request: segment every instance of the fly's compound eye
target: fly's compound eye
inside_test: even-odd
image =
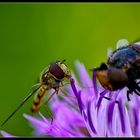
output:
[[[59,65],[60,65],[60,62],[55,63],[57,62],[53,63],[50,65],[49,72],[53,75],[58,79],[63,79],[65,75],[64,71],[63,70]]]
[[[109,81],[112,86],[114,90],[121,89],[127,85],[128,83],[128,77],[126,73],[121,69],[115,68],[109,68],[108,71],[108,75]]]

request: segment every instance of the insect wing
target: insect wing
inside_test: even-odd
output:
[[[24,104],[38,89],[42,86],[39,84],[35,84],[37,85],[32,86],[30,90],[28,95],[27,96],[19,105],[9,116],[1,125],[1,127],[15,114]]]
[[[140,54],[140,41],[138,45],[138,41],[137,43],[131,45],[130,47],[131,47],[135,50]]]
[[[108,48],[107,51],[107,56],[110,57],[112,57],[110,56],[114,53],[113,52],[112,48]]]
[[[116,49],[117,49],[128,46],[129,44],[129,42],[125,39],[121,39],[117,41],[119,42],[116,43]]]

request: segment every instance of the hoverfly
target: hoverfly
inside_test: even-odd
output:
[[[45,68],[41,74],[40,76],[40,80],[39,84],[33,86],[31,89],[32,90],[27,96],[20,104],[10,116],[3,122],[1,126],[2,126],[15,114],[28,99],[35,93],[36,93],[33,103],[32,102],[31,112],[34,113],[38,112],[43,102],[46,95],[46,92],[51,89],[54,89],[54,91],[47,100],[46,103],[56,94],[58,94],[58,92],[61,86],[65,86],[64,85],[63,83],[64,79],[69,79],[71,78],[71,74],[70,70],[69,70],[64,62],[65,60],[61,61],[57,61],[50,64],[49,67]]]
[[[116,90],[124,88],[125,86],[128,88],[127,95],[128,102],[130,99],[129,95],[133,93],[133,92],[140,96],[140,91],[139,82],[136,81],[139,79],[140,79],[140,42],[134,42],[130,44],[126,43],[123,43],[124,39],[122,41],[120,39],[119,43],[123,42],[122,43],[123,45],[120,44],[121,47],[118,47],[119,45],[117,44],[117,49],[114,51],[112,53],[109,57],[106,64],[104,63],[102,63],[99,67],[95,68],[94,67],[95,74],[97,78],[101,84],[105,89],[113,91]]]

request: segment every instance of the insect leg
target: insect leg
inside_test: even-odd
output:
[[[67,93],[61,88],[63,87],[70,84],[71,83],[63,83],[61,80],[61,86],[59,86],[59,90],[62,92],[61,96],[63,96],[69,97],[74,99],[74,97],[72,96],[67,95]],[[62,94],[63,94],[64,95],[62,95]]]
[[[134,82],[134,83],[136,90],[138,90],[140,96],[140,90],[139,83]]]
[[[58,90],[55,90],[49,97],[45,103],[46,107],[48,104],[48,103],[54,95],[58,93]],[[53,121],[53,115],[47,111],[48,112],[51,119],[51,124]]]
[[[63,83],[61,80],[60,84],[61,83],[60,87],[61,87],[71,84],[69,82],[67,83]]]
[[[104,98],[110,101],[113,99],[110,98],[105,96],[102,98]],[[115,103],[119,103],[120,102],[116,100]],[[101,92],[100,95],[102,94]]]
[[[61,62],[62,65],[66,60],[67,59],[63,59]]]
[[[63,96],[69,97],[73,99],[77,99],[75,97],[68,95],[67,94],[64,90],[60,88],[61,93],[62,92],[61,96]],[[62,95],[62,94],[63,94],[64,95]]]
[[[129,89],[129,90],[135,92],[139,97],[140,95],[140,88],[136,82],[135,81],[131,81],[127,86]]]
[[[49,112],[47,108],[46,111],[51,119],[51,125],[53,122],[53,116],[51,112],[50,111]]]
[[[130,101],[131,101],[129,95],[133,93],[131,92],[133,91],[127,90],[127,100]]]
[[[50,100],[54,95],[58,93],[58,90],[55,90],[49,97],[45,103],[47,105]]]

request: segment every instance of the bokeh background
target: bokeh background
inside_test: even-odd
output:
[[[20,4],[12,3],[0,3],[0,122],[1,124],[26,96],[31,86],[36,83],[41,72],[49,63],[59,59],[61,60],[65,58],[71,70],[75,71],[74,62],[75,60],[79,60],[86,65],[87,70],[96,66],[100,65],[101,62],[106,61],[107,57],[107,48],[115,49],[116,43],[119,39],[126,38],[130,42],[140,37],[140,4],[138,3],[87,3],[24,3]],[[23,118],[22,114],[25,113],[29,114],[33,96],[9,121],[6,125],[1,128],[1,129],[18,136],[31,136],[32,128],[29,126],[28,121]],[[92,74],[88,71],[90,75]]]

